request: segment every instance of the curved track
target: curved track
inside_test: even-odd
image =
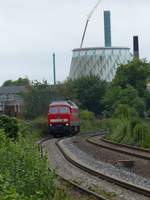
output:
[[[57,141],[56,143],[58,147],[66,159],[71,163],[77,167],[95,176],[110,182],[127,189],[132,191],[143,195],[146,196],[150,197],[150,190],[146,188],[143,188],[137,185],[131,184],[133,183],[126,182],[122,180],[118,179],[108,175],[106,175],[102,173],[96,171],[87,167],[80,163],[74,158],[67,154],[65,150],[64,150],[60,144],[61,139],[60,141]]]
[[[126,154],[140,158],[144,159],[145,160],[150,160],[150,151],[148,150],[141,149],[125,145],[121,144],[117,144],[112,142],[108,140],[106,140],[102,137],[104,136],[99,136],[95,135],[97,136],[92,136],[86,139],[87,142],[100,147],[109,149],[115,151]]]
[[[73,158],[69,156],[61,146],[60,143],[62,139],[60,140],[56,140],[56,144],[60,151],[67,160],[68,161],[75,166],[80,169],[81,169],[86,172],[99,178],[103,179],[107,181],[115,184],[127,189],[143,195],[149,197],[150,197],[150,190],[143,188],[140,187],[136,185],[131,184],[121,180],[108,176],[105,175],[91,169],[86,167],[87,166],[82,165]],[[75,188],[81,192],[86,194],[89,195],[94,196],[92,197],[98,199],[107,200],[104,197],[81,186],[80,185],[73,182],[69,180],[64,178],[60,175],[59,175],[62,179],[66,181]],[[39,143],[40,147],[42,153],[43,152],[42,149],[43,149],[42,147],[45,141],[46,143],[47,139],[46,137],[42,142]]]
[[[95,198],[93,199],[97,200],[95,199],[100,200],[107,200],[106,198],[92,191],[87,189],[88,188],[85,188],[74,182],[66,178],[65,178],[59,174],[55,172],[58,177],[62,180],[69,184],[71,186],[77,191],[78,191],[82,194],[84,194],[89,197],[90,195],[91,199]],[[45,138],[44,138],[40,141],[38,143],[39,148],[41,156],[43,156],[44,152],[44,148],[43,144],[50,139],[52,138],[47,137]],[[56,143],[57,145],[57,142]]]

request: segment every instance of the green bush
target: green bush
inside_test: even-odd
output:
[[[83,120],[89,120],[94,121],[95,120],[95,116],[93,112],[86,110],[81,110],[80,113],[80,118]]]
[[[109,134],[107,135],[107,139],[109,139],[115,142],[120,143],[121,143],[123,139],[124,139],[127,134],[128,136],[130,126],[129,125],[129,121],[126,119],[110,119],[109,124]]]
[[[138,123],[134,128],[133,132],[134,140],[135,145],[138,146],[146,148],[149,148],[150,146],[150,134],[149,130],[147,126],[144,126],[146,125],[142,123]]]
[[[103,119],[103,120],[100,119],[95,117],[94,113],[91,112],[86,110],[82,110],[80,113],[80,128],[81,132],[93,132],[93,131],[95,132],[103,130],[106,130],[107,128],[107,120]]]
[[[7,200],[44,200],[42,199],[50,200],[55,200],[57,195],[58,199],[67,200],[67,198],[63,191],[58,190],[55,180],[56,176],[53,170],[48,169],[48,161],[45,155],[41,159],[38,149],[37,145],[32,142],[31,138],[23,138],[21,137],[15,142],[6,137],[3,130],[0,130],[0,164],[1,162],[0,169],[0,199]]]
[[[127,119],[125,118],[111,118],[107,120],[107,125],[109,132],[109,134],[105,137],[108,139],[114,142],[119,143],[131,145],[146,148],[150,148],[150,135],[149,126],[147,125],[148,124],[143,122],[138,118]]]
[[[31,122],[32,129],[35,131],[39,131],[41,135],[46,135],[48,132],[47,118],[42,117],[38,117],[40,118],[37,118],[32,121]]]
[[[24,137],[31,137],[31,133],[32,135],[33,137],[34,130],[32,128],[31,122],[29,122],[22,120],[18,119],[19,134]]]
[[[125,104],[119,104],[116,109],[114,113],[114,117],[117,117],[127,119],[138,118],[139,117],[138,114],[135,109],[130,107],[129,105]]]
[[[15,139],[18,137],[18,132],[19,128],[18,127],[18,123],[16,118],[12,118],[6,115],[1,115],[0,118],[0,126],[3,130],[4,129],[5,132],[7,136]]]
[[[142,123],[141,119],[140,118],[136,118],[136,116],[134,119],[134,117],[130,119],[130,130],[132,138],[133,136],[134,129],[136,125]]]

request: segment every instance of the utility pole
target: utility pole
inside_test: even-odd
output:
[[[53,53],[53,73],[54,85],[56,85],[56,75],[55,62],[55,53]]]

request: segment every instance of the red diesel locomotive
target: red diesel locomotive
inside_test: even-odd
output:
[[[75,134],[79,132],[80,130],[80,123],[79,114],[79,110],[75,103],[74,103],[71,101],[53,101],[48,107],[48,130],[49,134],[52,134],[55,138],[57,135],[61,136]]]

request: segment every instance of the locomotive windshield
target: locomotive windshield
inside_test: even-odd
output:
[[[68,107],[62,106],[64,107],[60,107],[60,113],[65,114],[65,113],[69,113],[70,111]]]
[[[61,106],[59,107],[53,106],[52,108],[51,106],[49,112],[52,114],[60,113],[63,114],[70,113],[70,112],[69,108],[65,106]]]
[[[55,114],[58,113],[58,107],[50,107],[49,113],[50,112],[51,114]]]

